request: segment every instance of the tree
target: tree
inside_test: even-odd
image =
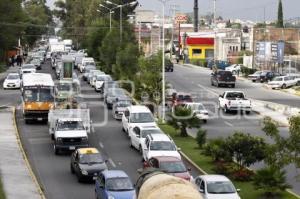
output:
[[[220,161],[232,161],[232,157],[228,150],[227,149],[227,145],[225,141],[225,139],[220,137],[221,138],[217,138],[209,140],[203,147],[203,153],[208,156],[211,156],[212,158],[215,162]]]
[[[265,142],[262,138],[256,137],[254,137],[249,134],[245,134],[241,132],[236,132],[231,136],[229,136],[226,140],[226,144],[228,148],[229,153],[230,153],[234,160],[236,160],[240,167],[240,169],[242,169],[251,165],[264,159],[266,155],[266,146],[267,146]]]
[[[203,129],[199,129],[197,133],[196,140],[198,145],[201,150],[206,142],[207,131]]]
[[[187,132],[187,128],[200,128],[201,122],[196,116],[194,116],[191,109],[185,108],[179,105],[174,107],[172,112],[174,112],[170,115],[172,120],[168,121],[175,129],[180,130],[180,136],[182,137],[186,137],[188,136]]]
[[[296,166],[299,167],[298,161],[300,160],[300,146],[299,148],[300,133],[299,128],[300,130],[299,120],[300,122],[300,116],[295,116],[290,118],[289,122],[290,126],[289,131],[290,137],[284,137],[279,134],[278,125],[269,117],[265,117],[263,121],[263,126],[262,130],[266,133],[266,135],[273,139],[274,144],[270,144],[267,150],[268,152],[265,161],[269,166],[275,167],[279,169],[290,163],[296,163]]]
[[[274,197],[278,191],[284,191],[285,189],[290,188],[290,185],[286,184],[285,171],[278,169],[280,168],[271,167],[267,167],[256,171],[256,175],[254,177],[253,182],[254,186],[258,189],[261,189],[265,191],[265,195],[270,198],[274,198]]]
[[[277,27],[280,28],[284,28],[283,19],[283,13],[282,2],[283,1],[279,0],[278,8],[277,19]]]

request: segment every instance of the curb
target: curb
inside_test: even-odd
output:
[[[198,169],[199,172],[206,175],[209,174],[202,169],[195,163],[184,153],[181,151],[178,152],[191,164],[197,169]]]
[[[16,121],[16,111],[15,107],[9,107],[13,109],[13,124],[15,129],[15,133],[17,138],[17,142],[22,155],[25,162],[26,166],[29,171],[29,173],[34,183],[35,184],[39,194],[41,198],[42,199],[46,199],[44,192],[43,193],[42,188],[37,179],[32,169],[28,159],[25,151],[21,142],[20,136]]]

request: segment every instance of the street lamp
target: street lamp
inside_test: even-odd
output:
[[[99,6],[104,8],[108,10],[109,10],[110,18],[110,30],[111,32],[112,24],[112,15],[114,12],[115,11],[111,11],[115,8],[112,9],[105,6],[101,4],[99,4]],[[96,11],[101,12],[99,10]]]
[[[119,5],[108,0],[104,1],[108,4],[116,6],[117,7],[111,9],[120,8],[120,40],[122,43],[122,36],[123,32],[122,21],[123,20],[122,15],[122,9],[124,6],[128,6],[128,5],[132,6],[138,3],[137,1],[132,2],[124,4],[121,4]]]
[[[163,39],[162,46],[162,79],[162,121],[165,122],[165,28],[164,30],[165,22],[165,6],[168,1],[171,1],[169,0],[157,0],[161,2],[163,6],[162,13],[163,17],[162,26],[162,41]]]

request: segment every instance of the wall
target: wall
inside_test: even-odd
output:
[[[212,45],[190,45],[189,47],[188,45],[189,59],[204,59],[202,60],[206,59],[205,49],[206,50],[208,49],[213,50],[214,48],[214,46]],[[196,56],[194,55],[193,57],[193,49],[201,49],[202,51],[200,55]]]

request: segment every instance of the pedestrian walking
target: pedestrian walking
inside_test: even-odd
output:
[[[21,66],[22,62],[22,58],[20,54],[19,56],[18,54],[17,58],[16,62],[17,60],[17,65],[20,66]]]
[[[13,67],[15,63],[15,59],[13,54],[11,57],[11,64]]]

